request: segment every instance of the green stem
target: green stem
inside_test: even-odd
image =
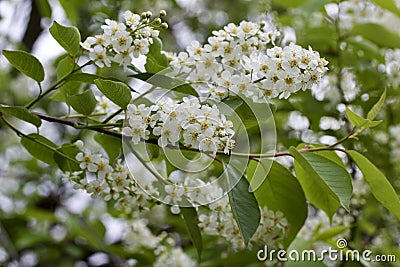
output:
[[[53,84],[44,92],[40,92],[40,94],[34,99],[29,103],[26,106],[27,109],[29,109],[38,102],[45,96],[47,95],[58,88],[70,75],[80,70],[86,66],[90,65],[92,62],[93,61],[89,61],[84,64],[83,65],[67,74]]]
[[[122,139],[124,137],[121,133],[97,127],[89,128],[90,127],[82,123],[76,122],[71,121],[60,118],[54,117],[36,112],[30,112],[36,115],[45,120],[50,122],[54,122],[66,125],[73,127],[77,129],[89,129],[98,132],[102,133]],[[353,137],[355,132],[350,131],[346,136],[339,140],[334,144],[326,146],[313,148],[306,147],[299,150],[301,152],[310,152],[327,150],[334,151],[338,151],[346,153],[346,149],[338,148],[336,146]],[[289,152],[263,153],[245,153],[235,152],[231,151],[230,155],[241,157],[260,158],[271,158],[285,156],[291,156]],[[180,149],[199,152],[199,150],[194,149],[182,146],[175,146],[169,145],[166,147],[173,149]],[[150,139],[145,141],[147,142],[158,145],[157,139]],[[217,154],[226,155],[223,151],[217,151]]]
[[[80,114],[75,114],[63,116],[62,116],[58,118],[67,119],[76,118],[83,119],[87,117],[91,117],[102,116],[106,115],[106,113],[93,113],[88,116]],[[101,122],[97,120],[95,120],[98,122]]]
[[[102,123],[106,123],[110,121],[110,120],[122,112],[123,112],[123,109],[120,109],[118,110],[112,114],[102,121]]]
[[[80,163],[77,160],[70,157],[59,151],[55,148],[47,144],[42,142],[37,139],[23,133],[17,129],[6,120],[2,117],[3,122],[12,130],[19,136],[22,137],[26,138],[32,141],[49,149],[56,153],[58,153],[62,155],[64,157],[78,164]]]
[[[165,185],[167,185],[169,184],[165,178],[163,177],[153,169],[144,161],[141,158],[132,146],[128,139],[127,141],[125,142],[129,149],[135,156],[135,157],[139,159],[149,172],[155,176],[157,180]],[[123,141],[125,141],[124,138]]]
[[[76,129],[99,129],[103,128],[116,127],[121,128],[122,126],[122,124],[120,123],[105,123],[93,125],[89,125],[85,124],[86,125],[81,125],[75,122],[76,125],[75,126]]]

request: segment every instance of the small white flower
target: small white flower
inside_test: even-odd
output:
[[[123,15],[126,23],[126,25],[130,26],[133,29],[135,29],[138,25],[139,24],[141,19],[140,15],[132,13],[132,12],[128,10],[129,11],[125,11]]]
[[[76,156],[75,158],[80,162],[80,168],[84,170],[84,169],[88,169],[88,171],[92,172],[96,172],[97,170],[97,165],[101,160],[101,155],[99,154],[93,154],[88,150],[87,150],[83,153],[84,152],[79,152]]]
[[[135,39],[133,43],[134,48],[133,51],[133,56],[136,58],[140,56],[141,55],[147,54],[149,51],[149,41],[146,39]]]
[[[111,64],[111,62],[106,53],[106,49],[103,47],[99,45],[96,45],[89,53],[89,55],[90,59],[94,61],[97,66],[101,68],[105,66],[109,67]]]
[[[101,27],[104,31],[104,34],[107,36],[114,36],[118,33],[124,31],[125,31],[126,27],[123,23],[120,23],[116,21],[108,19],[105,20],[106,25],[102,25]]]
[[[146,141],[149,137],[150,131],[146,130],[146,125],[140,120],[130,120],[129,123],[129,127],[124,127],[123,130],[123,134],[127,136],[132,137],[132,139],[131,139],[134,144],[138,144],[142,139]]]
[[[211,128],[210,128],[206,130],[206,131],[199,135],[199,151],[212,152],[214,156],[215,155],[218,149],[218,146],[220,142],[220,140],[218,137],[214,137],[214,130]]]
[[[117,32],[111,42],[113,48],[116,53],[120,53],[123,52],[128,51],[131,46],[132,42],[132,38],[129,33],[130,32],[123,31],[119,31],[121,32]]]
[[[177,204],[182,200],[182,196],[184,195],[184,189],[182,186],[172,185],[169,184],[164,186],[165,191],[167,194],[167,195],[164,200],[165,201],[168,203],[172,203]]]
[[[184,129],[183,136],[185,145],[190,146],[188,147],[198,148],[199,143],[198,138],[201,132],[201,128],[200,124],[196,123],[195,124],[191,124]]]

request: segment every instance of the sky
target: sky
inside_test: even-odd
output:
[[[0,23],[0,50],[7,49],[15,49],[12,44],[12,42],[17,42],[22,40],[26,28],[27,20],[29,19],[30,5],[30,1],[20,0],[2,0],[0,3],[0,14],[1,18]],[[41,62],[45,64],[63,53],[63,50],[59,44],[53,39],[48,31],[44,30],[36,42],[32,52]],[[52,8],[52,13],[53,19],[63,24],[68,24],[65,13],[61,7],[58,1],[50,0],[50,4]],[[51,21],[47,19],[42,21],[42,25],[45,29],[49,27],[51,23]],[[0,65],[5,63],[4,58],[0,61]]]

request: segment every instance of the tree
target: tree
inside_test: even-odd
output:
[[[5,152],[4,199],[0,228],[4,264],[19,264],[23,266],[73,265],[79,263],[100,266],[244,266],[270,264],[296,265],[303,261],[317,261],[316,265],[346,264],[354,260],[363,266],[378,256],[394,266],[398,251],[400,204],[397,179],[398,169],[397,101],[400,36],[381,16],[398,21],[399,10],[393,1],[274,1],[264,6],[271,12],[258,18],[253,16],[254,4],[243,5],[252,20],[243,20],[238,13],[223,25],[207,25],[215,28],[207,39],[193,41],[181,52],[174,42],[182,38],[165,10],[137,12],[122,10],[128,4],[123,1],[110,1],[111,9],[96,6],[83,8],[91,2],[60,2],[74,27],[53,21],[48,31],[66,52],[54,61],[54,75],[31,53],[20,50],[2,50],[3,58],[36,85],[36,95],[28,100],[8,97],[0,107]],[[103,18],[88,33],[81,30],[91,17],[82,18],[78,15],[77,6],[82,8],[79,12]],[[354,258],[316,257],[325,246],[338,250]],[[191,7],[171,0],[173,15],[190,14]],[[87,202],[78,212],[71,203],[83,195]],[[46,1],[33,1],[32,6],[42,11]],[[353,254],[369,250],[371,254],[357,259]],[[192,20],[204,23],[204,12]],[[12,78],[4,74],[8,86],[12,88]],[[301,254],[303,258],[293,258],[293,251]],[[148,2],[136,6],[145,8]],[[167,34],[172,25],[173,34]]]

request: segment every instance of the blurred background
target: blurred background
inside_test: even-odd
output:
[[[169,29],[161,32],[165,51],[181,51],[194,40],[204,43],[213,30],[218,30],[230,22],[272,20],[284,34],[283,42],[293,41],[304,47],[310,46],[328,60],[330,72],[319,86],[286,100],[276,100],[277,112],[275,116],[279,140],[278,148],[283,151],[302,142],[331,144],[341,137],[350,127],[344,116],[345,106],[351,106],[361,114],[366,113],[382,94],[384,88],[388,88],[388,103],[379,119],[384,119],[382,125],[362,136],[358,143],[347,145],[363,152],[381,169],[399,192],[400,132],[399,101],[400,53],[395,53],[400,47],[400,12],[395,1],[388,1],[395,6],[382,6],[375,1],[342,1],[339,16],[335,7],[337,1],[321,0],[290,0],[282,1],[260,0],[218,0],[140,0],[128,1],[100,0],[0,0],[0,49],[19,49],[31,52],[44,64],[49,83],[56,78],[56,67],[63,51],[49,33],[48,29],[54,19],[65,25],[75,25],[80,31],[82,40],[97,33],[106,18],[117,19],[124,9],[139,13],[149,10],[156,14],[162,9],[166,10]],[[0,266],[133,266],[139,258],[142,266],[152,266],[150,251],[131,252],[124,242],[131,218],[122,216],[104,203],[72,189],[70,184],[63,183],[60,172],[31,157],[21,145],[18,137],[0,123]],[[370,195],[358,169],[353,167],[352,172],[355,183],[354,197],[351,214],[338,213],[334,223],[349,226],[348,239],[358,249],[373,249],[377,252],[395,254],[399,260],[400,229],[398,221],[378,204]],[[0,56],[0,103],[11,105],[24,105],[38,93],[36,85],[19,73]],[[260,266],[253,253],[235,251],[222,244],[205,253],[206,261],[201,266]],[[176,234],[176,240],[194,258],[195,252],[190,245],[183,224],[175,217],[161,208],[146,215],[153,224],[152,231],[167,230]],[[85,139],[81,132],[58,125],[44,122],[40,132],[58,145],[65,140]],[[329,222],[323,214],[311,209],[310,217],[300,234],[309,239],[316,229],[329,229]],[[54,101],[45,101],[37,110],[54,114],[62,114],[66,106]],[[126,80],[125,73],[102,69],[105,74]],[[283,158],[279,161],[290,169],[292,165],[291,159]],[[206,247],[213,248],[216,239],[206,239]],[[221,255],[225,255],[225,261],[220,261]]]

